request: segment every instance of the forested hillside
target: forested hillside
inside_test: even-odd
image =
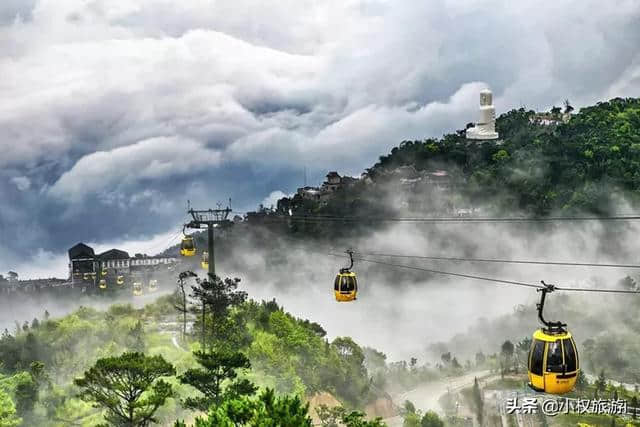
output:
[[[492,216],[535,216],[585,214],[598,215],[632,210],[640,201],[640,98],[615,99],[584,108],[578,112],[561,114],[559,107],[548,113],[540,113],[522,108],[504,113],[497,118],[496,128],[500,135],[500,140],[479,142],[466,139],[464,129],[437,139],[403,141],[366,170],[363,177],[340,187],[323,200],[304,197],[299,193],[280,199],[272,211],[265,206],[236,225],[237,232],[258,237],[257,241],[270,241],[275,236],[329,241],[332,245],[338,239],[364,235],[387,224],[375,220],[382,217],[431,216],[471,215]],[[223,254],[232,252],[234,245],[222,235],[219,240]],[[201,247],[206,246],[206,235],[196,232],[195,237]],[[430,178],[434,171],[444,174],[439,181]],[[340,221],[345,217],[360,217],[357,221]],[[321,220],[316,216],[332,216],[333,220]],[[164,253],[177,253],[176,245]],[[266,236],[261,234],[264,229],[270,230]]]
[[[482,206],[490,210],[535,215],[545,215],[554,212],[578,212],[603,213],[615,209],[620,197],[625,197],[631,202],[637,201],[640,190],[640,98],[616,98],[581,110],[564,122],[558,109],[543,115],[523,108],[510,111],[497,118],[496,128],[500,135],[500,140],[482,142],[466,140],[463,130],[435,139],[404,141],[367,170],[371,183],[360,181],[353,186],[340,191],[324,206],[294,198],[291,205],[300,213],[318,213],[344,215],[368,215],[388,212],[392,207],[383,205],[389,200],[380,196],[388,193],[383,189],[398,180],[391,172],[402,166],[411,166],[419,172],[442,169],[449,173],[451,186],[446,197],[434,199],[434,203],[451,203],[463,207]]]
[[[126,425],[126,400],[119,393],[134,386],[140,387],[142,401],[133,404],[136,420],[133,425],[145,425],[144,414],[165,425],[181,419],[193,419],[193,413],[205,413],[211,404],[220,409],[218,414],[199,420],[205,425],[222,425],[235,416],[231,407],[223,410],[224,405],[245,405],[250,418],[238,418],[247,422],[254,417],[262,420],[275,415],[259,405],[273,405],[288,414],[293,425],[307,425],[307,407],[303,402],[322,392],[331,394],[345,407],[344,415],[363,422],[361,413],[351,410],[360,409],[384,394],[381,387],[397,378],[406,382],[407,370],[399,367],[387,372],[382,354],[360,346],[347,336],[328,341],[325,337],[326,333],[320,325],[290,316],[274,301],[257,303],[246,299],[246,293],[236,290],[238,281],[217,279],[211,282],[203,281],[192,290],[200,299],[187,306],[188,323],[193,322],[193,328],[183,329],[180,292],[163,298],[139,310],[129,305],[114,305],[104,312],[89,308],[82,308],[61,319],[52,319],[47,315],[28,324],[18,325],[13,333],[5,330],[0,339],[0,397],[5,414],[0,414],[0,425],[35,425],[42,426],[97,425],[104,417],[112,425]],[[138,368],[141,376],[158,375],[144,386],[130,378]],[[365,353],[377,355],[378,362],[367,368]],[[423,375],[434,377],[440,374],[425,371]]]

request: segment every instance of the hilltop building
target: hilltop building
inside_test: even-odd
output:
[[[296,194],[305,200],[310,200],[325,203],[332,197],[334,193],[340,189],[351,186],[360,180],[357,178],[346,176],[341,176],[335,171],[331,171],[326,175],[326,179],[320,187],[307,186],[298,188]]]
[[[563,123],[567,123],[571,117],[571,113],[569,112],[560,113],[550,112],[540,112],[535,114],[531,117],[529,121],[534,124],[545,126],[558,125]]]

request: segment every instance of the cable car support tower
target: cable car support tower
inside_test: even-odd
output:
[[[225,208],[203,210],[195,210],[191,208],[187,211],[193,219],[185,225],[186,228],[195,229],[199,229],[206,228],[208,232],[208,275],[215,275],[214,238],[214,228],[226,228],[231,226],[234,223],[227,218],[232,211],[232,209],[228,206]]]

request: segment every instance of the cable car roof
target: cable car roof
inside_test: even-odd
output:
[[[533,338],[541,341],[550,342],[554,342],[560,339],[568,339],[572,337],[571,333],[567,331],[560,333],[549,334],[541,329],[537,329],[533,334]]]

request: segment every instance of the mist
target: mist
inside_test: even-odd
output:
[[[610,263],[633,263],[633,254],[640,249],[636,236],[640,230],[637,222],[562,221],[555,223],[385,223],[351,238],[302,240],[245,223],[219,233],[216,244],[216,273],[223,277],[241,277],[241,286],[255,301],[274,299],[293,315],[319,323],[327,331],[328,337],[349,336],[361,345],[375,348],[387,354],[389,362],[417,357],[423,364],[438,361],[440,350],[445,348],[465,359],[472,358],[476,351],[494,353],[505,339],[520,340],[539,327],[534,308],[539,296],[535,289],[404,269],[356,260],[353,270],[358,274],[359,289],[357,301],[350,303],[337,303],[333,297],[333,281],[338,270],[349,264],[346,256],[331,256],[351,248],[361,254],[356,257],[435,270],[537,284],[541,281],[565,287],[615,287],[621,278],[638,273],[632,269],[435,261],[383,257],[365,254],[385,254]],[[176,277],[174,272],[160,279],[160,292],[135,299],[128,293],[114,299],[83,296],[78,298],[45,300],[27,297],[21,302],[8,304],[2,311],[0,326],[12,328],[15,321],[28,321],[48,310],[53,316],[62,315],[82,305],[103,308],[115,302],[131,302],[138,306],[175,290]],[[598,294],[556,292],[548,298],[546,318],[568,321],[579,339],[597,333],[601,325],[582,325],[576,308],[599,312],[604,301],[614,305],[634,296],[602,296]],[[406,194],[389,184],[381,187],[381,199],[401,216],[425,216],[424,212],[408,212],[403,201],[408,197],[424,197],[430,207],[443,205],[437,194]],[[179,233],[167,232],[148,242],[138,242],[132,246],[125,242],[98,243],[99,250],[115,247],[159,250],[179,240]],[[193,269],[203,278],[206,274],[199,266],[200,255],[188,260],[182,260],[181,269]],[[493,216],[518,216],[517,212],[496,212],[494,206],[474,205],[481,212],[488,212]],[[629,210],[630,206],[620,201],[617,211]],[[620,327],[612,321],[610,330]],[[58,263],[61,257],[51,257]]]
[[[352,303],[337,303],[333,298],[333,280],[340,267],[349,265],[347,257],[337,258],[327,254],[342,252],[349,247],[360,252],[396,254],[554,261],[574,261],[608,263],[629,263],[637,248],[638,223],[562,223],[556,224],[397,224],[354,241],[336,241],[334,246],[301,242],[295,245],[285,239],[272,239],[268,247],[255,247],[252,240],[234,241],[233,259],[218,265],[218,274],[243,277],[243,286],[253,299],[275,299],[294,315],[318,322],[327,330],[329,337],[351,336],[360,344],[381,350],[392,360],[416,357],[423,361],[440,358],[427,350],[435,343],[451,340],[455,336],[467,336],[466,343],[459,338],[449,350],[470,357],[477,351],[494,352],[505,339],[523,339],[539,327],[534,307],[539,297],[535,289],[421,272],[357,261],[353,270],[357,272],[359,284],[358,300]],[[362,256],[369,259],[430,269],[538,284],[542,281],[564,287],[615,287],[618,281],[628,275],[635,276],[637,271],[630,269],[449,262]],[[578,320],[561,318],[576,307],[593,309],[607,300],[613,305],[633,296],[623,295],[604,298],[598,294],[567,293],[558,291],[549,297],[545,314],[549,319]],[[477,325],[523,310],[526,306],[528,316],[508,330],[479,329]],[[589,333],[576,320],[569,324],[580,337]],[[286,260],[278,264],[271,262],[275,252]],[[473,329],[478,336],[469,337],[467,333]]]

